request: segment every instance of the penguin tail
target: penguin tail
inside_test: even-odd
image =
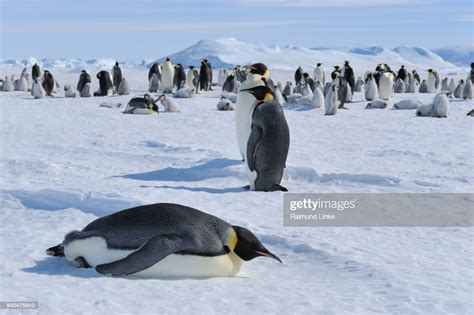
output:
[[[47,249],[46,252],[47,255],[50,256],[60,257],[64,257],[64,248],[62,244],[61,244],[54,246]]]

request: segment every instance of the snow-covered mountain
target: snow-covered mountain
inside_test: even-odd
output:
[[[422,69],[433,68],[443,71],[459,71],[458,66],[446,61],[434,52],[426,49],[417,47],[399,46],[393,49],[376,46],[347,48],[307,48],[290,45],[284,46],[248,43],[240,41],[234,38],[223,38],[214,40],[203,40],[183,50],[156,60],[161,63],[166,57],[170,57],[174,63],[180,63],[186,66],[193,65],[197,67],[202,59],[209,59],[215,68],[225,67],[230,68],[238,64],[242,65],[258,61],[264,62],[271,68],[285,70],[294,69],[299,66],[308,69],[313,68],[316,63],[321,62],[327,67],[342,63],[346,60],[359,67],[365,67],[360,70],[372,69],[379,63],[387,63],[396,69],[403,64],[410,68]]]
[[[469,66],[474,60],[474,47],[446,47],[444,48],[434,49],[433,51],[440,56],[445,60],[459,66]]]
[[[180,63],[186,67],[191,65],[199,66],[202,59],[208,59],[215,69],[220,68],[232,68],[238,64],[243,65],[255,62],[265,62],[271,69],[286,70],[292,70],[301,65],[304,69],[312,69],[316,63],[320,62],[327,68],[337,64],[342,64],[346,59],[356,66],[356,71],[363,71],[374,68],[378,63],[388,63],[396,70],[402,65],[416,69],[425,70],[429,68],[434,68],[441,72],[454,73],[466,71],[466,66],[472,61],[473,50],[451,49],[442,49],[438,50],[443,57],[434,52],[424,48],[417,47],[399,46],[393,49],[389,49],[378,46],[343,48],[307,48],[289,45],[281,47],[275,44],[248,43],[232,38],[222,38],[214,40],[201,40],[195,44],[178,52],[163,57],[157,60],[149,59],[138,61],[120,62],[123,67],[148,67],[155,62],[163,62],[166,57],[170,57],[174,63]],[[115,62],[114,58],[105,58],[88,60],[78,59],[44,59],[39,61],[32,57],[28,59],[19,61],[15,60],[0,61],[0,66],[30,66],[37,61],[42,67],[51,68],[69,68],[77,70],[92,68],[111,68]]]

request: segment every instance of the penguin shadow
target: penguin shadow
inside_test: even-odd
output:
[[[168,167],[160,170],[141,173],[137,173],[115,176],[113,177],[119,177],[129,179],[147,181],[163,181],[186,182],[196,182],[214,178],[233,177],[243,177],[243,173],[242,173],[229,167],[241,164],[243,161],[223,158],[217,158],[198,165],[186,168],[180,168]]]
[[[60,259],[52,257],[48,257],[39,261],[35,261],[35,265],[31,267],[22,268],[21,270],[25,272],[43,275],[71,276],[79,278],[97,278],[103,276],[98,273],[92,268],[80,268],[76,267],[69,263],[64,259]]]

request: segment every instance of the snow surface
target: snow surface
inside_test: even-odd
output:
[[[195,98],[177,100],[182,112],[153,115],[123,115],[120,109],[99,108],[103,101],[126,103],[132,96],[144,94],[147,87],[147,69],[124,69],[123,73],[130,83],[133,95],[89,98],[65,98],[62,89],[53,97],[36,100],[27,92],[0,92],[1,191],[0,300],[39,300],[41,314],[66,313],[222,313],[357,314],[380,313],[415,314],[473,313],[474,270],[473,228],[291,228],[282,226],[282,192],[247,192],[242,187],[248,183],[236,142],[233,112],[216,111],[220,91],[203,92]],[[452,100],[450,115],[445,119],[415,117],[414,110],[364,110],[366,103],[357,92],[348,110],[340,110],[336,116],[324,116],[324,109],[286,109],[285,114],[291,131],[291,144],[283,184],[292,192],[471,192],[474,188],[473,157],[473,118],[465,115],[473,106],[472,101]],[[192,206],[254,231],[266,246],[283,260],[282,266],[271,259],[259,258],[245,264],[238,277],[230,278],[165,280],[103,277],[91,269],[78,269],[63,260],[45,256],[45,249],[59,243],[67,232],[82,228],[96,218],[132,206],[157,202],[172,202]],[[77,82],[78,72],[58,69],[53,73],[61,84]],[[430,103],[434,94],[396,95],[390,103],[412,97]],[[272,71],[275,81],[292,80],[293,71]],[[354,68],[363,74],[365,65],[353,62]],[[13,68],[0,68],[2,75],[10,75]],[[93,89],[98,87],[97,79],[93,79]],[[19,77],[21,66],[14,69]]]

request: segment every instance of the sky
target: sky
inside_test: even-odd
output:
[[[203,39],[213,39],[223,37],[233,37],[245,42],[314,47],[355,47],[375,45],[392,48],[402,44],[430,49],[451,46],[474,46],[474,0],[246,0],[230,0],[226,1],[208,0],[164,0],[160,1],[142,0],[0,0],[1,6],[0,41],[1,59],[21,59],[33,56],[37,58],[93,58],[106,57],[130,61],[148,58],[159,58],[181,50]]]

